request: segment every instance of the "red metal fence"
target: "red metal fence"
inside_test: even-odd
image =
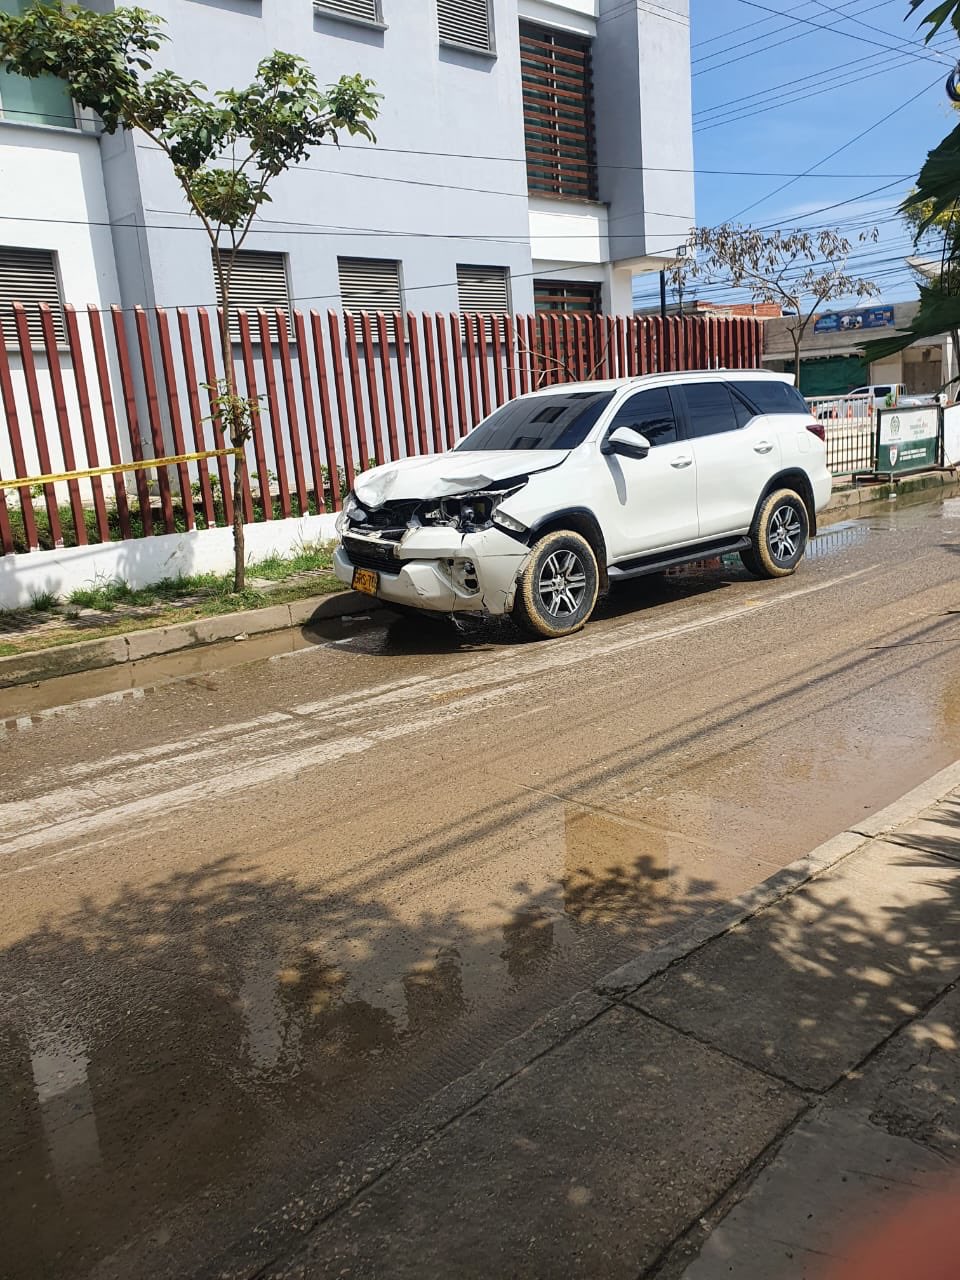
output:
[[[699,368],[756,368],[762,356],[762,325],[753,319],[610,317],[558,313],[518,316],[304,313],[242,313],[233,357],[238,388],[257,403],[249,452],[251,477],[243,497],[248,522],[337,510],[357,471],[386,460],[448,449],[493,409],[515,395],[560,382]],[[211,527],[232,521],[232,458],[213,408],[214,385],[222,375],[216,314],[203,309],[149,312],[66,308],[66,343],[59,346],[50,311],[41,306],[42,344],[31,334],[25,309],[15,304],[12,323],[0,328],[0,552],[6,553]]]

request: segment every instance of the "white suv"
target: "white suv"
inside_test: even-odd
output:
[[[508,402],[483,421],[450,452],[389,463],[360,474],[339,518],[334,567],[340,580],[394,605],[446,613],[512,614],[519,626],[539,636],[562,636],[583,627],[609,583],[736,550],[747,568],[758,576],[777,577],[793,573],[832,489],[821,427],[787,376],[745,370],[654,375],[626,380],[557,385]]]

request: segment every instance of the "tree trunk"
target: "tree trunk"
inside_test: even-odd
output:
[[[231,445],[238,450],[234,457],[233,496],[234,592],[239,593],[245,589],[244,495],[247,472],[246,445],[246,420],[238,402],[230,330],[230,288],[232,271],[224,274],[217,251],[216,264],[220,280],[222,304],[222,315],[220,319],[221,352],[223,361],[227,409],[220,414],[222,424],[226,429]]]
[[[800,382],[800,361],[801,337],[799,333],[793,334],[794,354],[794,384],[799,390]]]

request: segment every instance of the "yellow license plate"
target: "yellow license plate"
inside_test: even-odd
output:
[[[360,567],[354,569],[352,581],[352,585],[354,590],[373,596],[377,594],[379,582],[379,572]]]

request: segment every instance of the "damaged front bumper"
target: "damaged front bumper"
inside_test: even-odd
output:
[[[349,530],[334,552],[334,570],[343,583],[353,585],[355,568],[371,569],[378,574],[376,596],[385,602],[441,613],[480,612],[496,616],[512,610],[517,578],[530,551],[524,543],[494,527],[463,534],[449,527],[411,527],[398,542]]]

